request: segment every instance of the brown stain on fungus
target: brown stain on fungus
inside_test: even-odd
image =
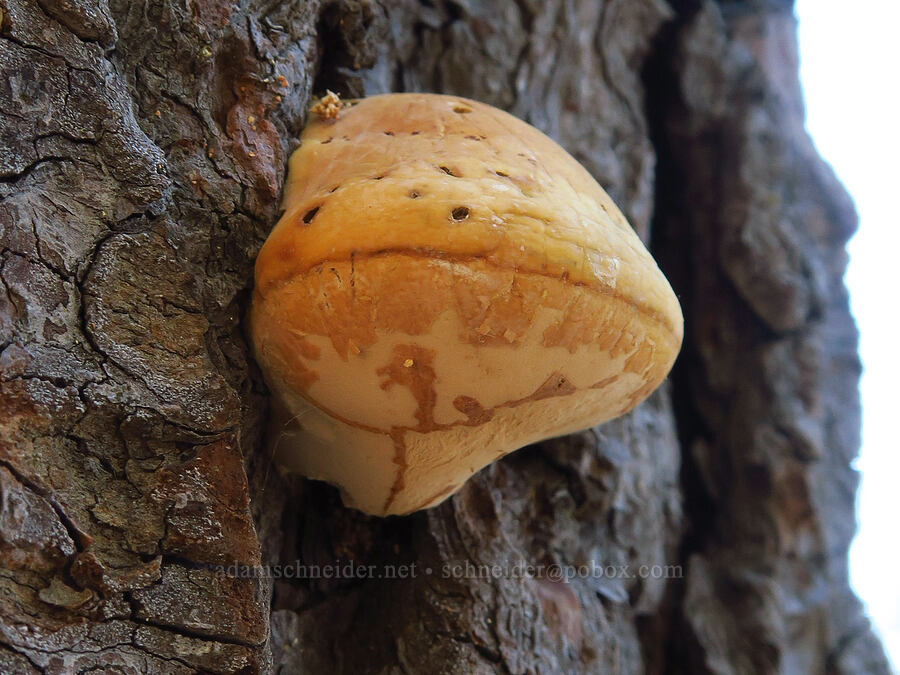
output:
[[[297,391],[307,391],[311,385],[320,379],[319,372],[307,366],[300,354],[295,351],[290,351],[285,354],[285,367],[282,371],[285,381]]]
[[[644,374],[653,362],[654,344],[650,341],[645,340],[639,344],[638,348],[626,359],[624,366],[625,371],[640,374]]]
[[[383,509],[386,513],[396,498],[405,488],[405,478],[408,467],[408,463],[406,455],[405,436],[405,430],[401,428],[395,428],[390,434],[394,447],[394,456],[392,460],[397,467],[396,476],[386,500]]]
[[[619,379],[619,376],[610,376],[602,379],[590,386],[591,389],[602,389],[607,387],[615,382]]]
[[[515,407],[527,403],[553,397],[570,395],[576,392],[577,388],[563,375],[559,373],[554,373],[540,386],[529,396],[507,403],[506,406],[511,407]]]
[[[295,337],[297,349],[303,357],[312,360],[318,360],[321,356],[321,349],[309,341],[305,335],[295,332]]]
[[[433,418],[437,397],[435,388],[434,351],[417,345],[396,345],[390,362],[377,370],[377,374],[386,378],[379,384],[384,391],[395,385],[403,386],[409,389],[417,403],[415,414],[418,424],[413,428],[393,427],[390,432],[395,451],[393,461],[397,466],[397,472],[384,506],[385,513],[405,486],[405,476],[408,465],[406,454],[405,431],[411,430],[427,433],[438,428]]]
[[[462,395],[456,397],[453,402],[454,407],[461,412],[467,417],[467,424],[477,426],[485,423],[492,419],[495,413],[494,409],[485,409],[478,400],[473,397]]]
[[[385,502],[384,511],[388,511],[396,498],[405,487],[405,475],[409,466],[405,437],[407,431],[426,433],[451,428],[458,425],[477,426],[490,420],[495,414],[495,408],[485,409],[475,397],[461,396],[454,399],[454,407],[468,417],[466,421],[454,424],[439,424],[435,422],[434,414],[437,398],[435,383],[436,375],[434,368],[435,351],[416,345],[395,345],[390,363],[379,368],[375,373],[385,378],[380,385],[384,391],[396,385],[406,387],[411,392],[417,404],[415,415],[418,424],[413,427],[392,427],[389,433],[394,445],[393,461],[397,468],[396,477]],[[514,408],[525,403],[553,397],[570,395],[578,390],[566,377],[555,372],[529,396],[497,406]]]
[[[387,378],[381,382],[381,388],[386,390],[395,385],[403,386],[409,389],[417,403],[415,416],[418,421],[415,431],[428,432],[435,428],[434,411],[437,396],[435,389],[434,351],[417,345],[395,345],[391,362],[375,371],[379,375]]]

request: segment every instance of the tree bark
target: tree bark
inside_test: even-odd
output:
[[[853,533],[859,422],[857,337],[843,284],[844,245],[857,223],[851,201],[804,134],[792,3],[774,0],[483,2],[467,0],[240,0],[0,0],[0,673],[334,672],[339,673],[889,673],[888,663],[847,583],[847,549]],[[524,448],[482,471],[441,507],[403,518],[374,519],[343,507],[334,488],[278,473],[266,448],[267,393],[242,335],[255,255],[277,217],[287,155],[295,146],[313,95],[328,88],[347,96],[422,89],[472,97],[508,110],[553,136],[594,174],[652,248],[682,299],[687,324],[684,350],[668,384],[626,417],[590,431]]]

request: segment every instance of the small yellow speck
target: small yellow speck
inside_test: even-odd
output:
[[[248,116],[248,123],[252,125],[255,121],[255,117],[253,115],[249,115],[251,116]]]
[[[204,58],[209,58],[211,57],[213,53],[211,49],[207,46],[205,46],[201,48],[200,53]]]
[[[276,95],[275,98],[276,102],[281,102],[282,98],[280,95]]]
[[[256,153],[252,151],[251,151],[248,153],[250,157],[255,157],[256,155]]]
[[[414,360],[410,358],[409,358],[404,361],[403,366],[406,368],[412,367],[414,364]]]
[[[334,120],[338,118],[341,110],[345,105],[340,99],[338,95],[327,89],[326,94],[310,108],[310,112],[316,115],[322,120]]]

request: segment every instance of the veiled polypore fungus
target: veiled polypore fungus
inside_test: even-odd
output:
[[[290,163],[282,216],[256,261],[251,331],[256,356],[287,424],[276,440],[280,465],[339,486],[346,504],[375,515],[402,514],[439,504],[483,466],[523,445],[597,424],[631,410],[661,383],[674,361],[682,340],[682,316],[673,290],[619,210],[586,170],[553,141],[527,124],[493,107],[457,97],[421,94],[391,94],[360,100],[331,120],[311,120]]]

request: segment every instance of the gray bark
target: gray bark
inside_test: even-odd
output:
[[[0,672],[570,673],[888,673],[887,661],[847,583],[847,549],[853,533],[859,423],[857,338],[842,281],[845,242],[856,226],[852,203],[805,136],[796,59],[796,32],[789,2],[566,1],[358,0],[291,2],[200,0],[0,0],[0,644]],[[684,350],[668,384],[628,416],[587,432],[526,448],[479,472],[456,497],[428,512],[380,521],[342,507],[333,488],[278,474],[266,449],[267,394],[242,332],[255,255],[275,220],[287,157],[297,141],[311,97],[328,87],[347,96],[422,89],[469,96],[506,109],[552,135],[595,175],[653,249],[684,303],[687,330]],[[244,578],[233,566],[286,565],[407,565],[409,579]],[[465,565],[616,566],[617,573],[557,578],[452,574]],[[641,565],[661,565],[661,578],[641,578]]]

